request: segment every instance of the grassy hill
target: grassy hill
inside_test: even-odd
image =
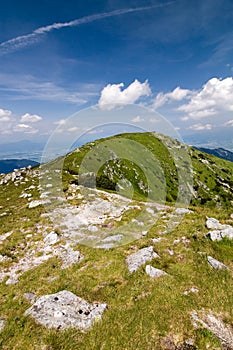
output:
[[[225,327],[230,338],[233,321],[232,276],[233,262],[232,255],[233,241],[225,238],[220,241],[211,241],[207,236],[206,217],[217,218],[222,225],[232,225],[232,181],[233,164],[203,153],[162,135],[136,133],[121,135],[89,143],[67,155],[39,168],[25,170],[0,177],[0,298],[1,302],[0,317],[0,348],[5,350],[18,349],[68,350],[73,349],[113,350],[132,349],[159,350],[232,349],[223,339]],[[96,321],[91,330],[84,332],[74,328],[69,330],[49,329],[37,323],[30,317],[25,315],[25,311],[31,306],[30,299],[37,299],[44,295],[56,293],[63,290],[67,290],[92,303],[96,301],[107,304],[108,308],[104,313],[101,321]],[[162,270],[168,274],[158,278],[151,278],[145,273],[145,263],[135,272],[130,273],[126,261],[130,255],[150,245],[159,256],[148,263],[154,267]],[[191,319],[194,311],[204,320],[210,314],[215,316],[220,325],[216,330],[200,324],[196,327]],[[208,264],[208,255],[227,265],[228,269],[216,270]],[[174,203],[180,208],[182,197],[185,205],[192,194],[189,210],[183,216],[177,213]],[[123,236],[122,242],[111,248],[109,238]],[[92,240],[97,239],[95,248],[85,241],[86,234]],[[79,251],[81,259],[66,264],[74,256]],[[125,233],[125,226],[132,234],[131,240]],[[107,249],[96,248],[100,241]],[[51,232],[56,239],[51,242]],[[190,186],[193,179],[193,191]],[[165,186],[167,191],[160,191]]]
[[[178,190],[180,183],[187,186],[187,183],[193,186],[192,196],[192,205],[204,204],[210,206],[229,206],[232,199],[233,191],[232,173],[233,165],[229,162],[217,158],[190,147],[184,145],[168,137],[151,133],[128,133],[130,134],[119,135],[106,139],[99,140],[85,145],[78,150],[71,153],[65,158],[64,165],[64,179],[67,183],[71,182],[83,184],[87,186],[92,186],[93,179],[91,177],[92,170],[99,169],[96,173],[96,184],[98,188],[109,189],[117,188],[118,181],[125,179],[134,186],[134,198],[141,199],[148,197],[154,200],[163,200],[164,192],[160,193],[161,188],[166,184],[166,201],[171,203],[177,200]],[[141,149],[138,144],[145,146],[147,151],[145,154],[148,158],[148,164],[141,164],[144,154],[135,154],[135,147],[140,153]],[[119,149],[120,157],[122,150],[122,135],[126,151],[124,155],[129,159],[113,158],[112,153],[117,153]],[[153,181],[152,194],[148,194],[148,180],[145,175],[148,175],[149,180]],[[102,165],[101,162],[104,159],[111,159]],[[127,195],[127,186],[125,186],[124,194]],[[81,179],[77,177],[81,172]],[[152,197],[156,191],[156,197]],[[132,147],[132,158],[130,153]],[[140,165],[144,166],[140,170]],[[82,169],[79,168],[82,163]],[[101,164],[100,168],[97,163]],[[151,169],[152,173],[147,169]],[[186,191],[190,191],[189,187]]]

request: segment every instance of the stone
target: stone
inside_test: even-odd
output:
[[[195,287],[192,287],[188,290],[184,291],[183,295],[184,294],[185,295],[189,295],[191,293],[199,293],[199,289]]]
[[[228,267],[222,263],[210,256],[207,257],[208,262],[211,266],[212,267],[215,269],[228,269]]]
[[[231,227],[222,230],[221,233],[222,238],[224,238],[233,239],[233,227],[229,226]]]
[[[196,328],[204,328],[208,330],[216,336],[220,341],[225,349],[227,350],[233,349],[233,332],[231,326],[230,326],[226,324],[218,317],[218,318],[214,315],[212,313],[208,313],[192,311],[191,313],[191,317],[193,325]]]
[[[151,241],[155,244],[160,242],[164,239],[161,237],[157,238],[152,238]]]
[[[62,330],[70,328],[76,328],[82,331],[90,329],[93,325],[95,323],[100,321],[103,313],[107,308],[107,304],[95,303],[91,304],[67,290],[64,290],[57,293],[43,296],[38,299],[25,313],[25,316],[31,316],[38,323],[44,326],[48,329],[54,328],[58,330]]]
[[[155,258],[159,258],[159,255],[153,251],[153,246],[148,246],[150,247],[143,248],[141,249],[137,252],[130,255],[126,258],[126,262],[128,266],[128,268],[131,273],[136,271],[140,268],[139,267],[143,265],[147,262],[151,261]]]
[[[51,232],[46,236],[45,235],[44,242],[47,244],[52,245],[56,244],[59,240],[59,236],[53,231]]]
[[[188,214],[192,213],[193,211],[186,208],[176,208],[175,211],[175,213],[179,215]]]
[[[233,239],[233,227],[229,226],[229,227],[222,230],[217,230],[209,231],[206,236],[210,238],[213,241],[219,241],[223,239],[223,238],[232,239]]]
[[[6,285],[14,285],[18,283],[19,282],[17,278],[10,278],[6,281]]]
[[[58,257],[62,259],[62,264],[61,268],[63,269],[68,268],[80,262],[83,258],[79,251],[76,251],[74,250],[70,247],[64,247],[66,248],[58,249],[55,253]]]
[[[109,236],[103,239],[101,242],[107,243],[112,242],[120,242],[124,236],[122,234],[118,234],[118,235]]]
[[[0,317],[0,332],[2,332],[4,330],[5,326],[5,320]]]
[[[222,230],[214,230],[209,232],[208,232],[206,236],[208,237],[213,241],[218,241],[222,240],[221,231]]]
[[[219,241],[223,239],[224,238],[233,239],[233,227],[230,225],[225,224],[221,224],[217,219],[213,218],[207,218],[206,225],[208,229],[212,229],[212,231],[209,231],[206,236],[210,238],[213,241]]]
[[[36,294],[31,292],[26,292],[28,293],[24,293],[24,298],[30,302],[30,303],[34,303],[36,300]]]
[[[102,243],[104,244],[99,244],[96,246],[97,247],[95,248],[108,250],[115,247],[115,244],[113,243],[104,243],[106,244]]]
[[[0,263],[3,263],[7,261],[11,261],[11,258],[7,257],[9,256],[3,255],[0,254]]]
[[[230,225],[224,225],[220,223],[217,219],[213,218],[209,218],[207,217],[206,223],[206,227],[209,229],[220,230],[231,227]]]
[[[29,208],[34,208],[38,206],[50,203],[50,200],[33,200],[35,201],[31,201],[28,205]]]
[[[148,275],[152,278],[157,278],[168,274],[162,270],[155,268],[150,265],[146,265],[146,266],[145,270],[147,275]]]
[[[12,231],[11,231],[9,232],[8,232],[0,236],[0,244],[9,237],[12,233]]]

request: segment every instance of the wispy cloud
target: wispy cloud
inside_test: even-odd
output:
[[[91,97],[91,99],[98,95],[99,85],[97,84],[80,84],[76,86],[70,86],[69,89],[56,84],[56,83],[49,81],[42,81],[32,76],[28,75],[0,74],[0,90],[1,96],[10,100],[39,100],[57,102],[64,102],[72,104],[85,104]]]
[[[31,45],[39,41],[41,37],[48,33],[52,31],[61,29],[67,27],[73,27],[103,19],[105,18],[117,16],[135,12],[150,10],[156,8],[161,8],[172,4],[176,1],[171,1],[164,4],[158,4],[150,6],[131,8],[120,9],[108,12],[87,16],[77,19],[68,22],[54,23],[50,25],[37,28],[31,33],[13,38],[0,44],[0,55],[4,55],[26,47]]]

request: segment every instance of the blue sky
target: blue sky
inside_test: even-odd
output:
[[[233,112],[233,43],[233,2],[229,0],[177,0],[171,1],[143,0],[125,1],[121,0],[77,1],[44,0],[31,2],[10,0],[1,5],[0,23],[0,142],[25,139],[46,140],[58,125],[65,125],[64,121],[73,113],[97,104],[100,110],[108,110],[108,116],[102,122],[118,122],[112,112],[115,107],[114,103],[137,103],[159,112],[177,129],[187,142],[204,143],[215,139],[218,144],[232,148]],[[140,128],[140,118],[136,116],[132,119]],[[71,127],[70,132],[75,132],[75,127]]]

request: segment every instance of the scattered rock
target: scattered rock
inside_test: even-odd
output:
[[[228,267],[222,263],[210,256],[207,257],[208,262],[211,266],[212,267],[215,269],[228,269]]]
[[[233,227],[230,225],[224,224],[224,225],[220,223],[217,219],[213,218],[207,218],[206,225],[208,229],[213,229],[212,231],[208,232],[206,236],[210,238],[213,241],[219,241],[223,239],[224,238],[233,239]]]
[[[146,269],[145,269],[147,276],[148,274],[151,278],[155,278],[160,277],[168,274],[162,270],[155,268],[150,265],[146,265]]]
[[[95,247],[99,249],[103,249],[107,250],[115,247],[115,244],[113,243],[107,243],[103,244],[99,244]]]
[[[0,317],[0,332],[2,332],[4,330],[5,326],[5,320]]]
[[[36,200],[32,201],[28,204],[28,208],[34,208],[38,206],[50,203],[50,200]]]
[[[204,312],[200,312],[200,316],[196,311],[191,312],[191,316],[194,327],[199,328],[200,326],[207,329],[213,333],[220,341],[224,347],[229,350],[233,348],[233,335],[232,328],[224,323],[223,321],[216,317],[212,314],[205,314]]]
[[[83,258],[79,251],[76,251],[74,250],[70,247],[65,246],[65,247],[58,248],[55,252],[55,255],[60,258],[62,259],[62,264],[61,268],[63,269],[68,268],[75,264],[79,263]]]
[[[117,242],[121,241],[124,236],[120,234],[117,235],[109,236],[103,239],[101,242],[107,243],[112,242]]]
[[[184,291],[183,295],[184,294],[185,295],[189,295],[191,293],[199,293],[199,289],[195,287],[192,287],[188,290]]]
[[[173,256],[175,254],[173,250],[169,249],[167,249],[168,254],[171,256]]]
[[[0,236],[0,244],[13,233],[12,232],[11,230],[10,232],[8,232]]]
[[[194,344],[194,340],[192,339],[188,339],[183,342],[183,343],[178,345],[178,341],[173,338],[177,338],[175,336],[169,335],[162,339],[161,343],[162,347],[162,349],[167,350],[197,350],[197,348]]]
[[[186,208],[176,208],[175,211],[176,214],[180,215],[193,213],[193,211]]]
[[[31,304],[35,302],[36,300],[36,294],[31,292],[26,292],[28,293],[24,293],[24,298],[30,302]]]
[[[164,239],[161,237],[157,238],[153,238],[150,240],[154,243],[158,243],[162,241]]]
[[[143,266],[146,262],[150,261],[155,258],[159,258],[159,255],[153,251],[153,246],[150,246],[148,247],[140,249],[138,252],[132,254],[127,257],[126,262],[128,266],[128,268],[131,273],[137,271],[142,264]]]
[[[0,254],[0,263],[6,262],[7,261],[11,261],[11,258],[7,257],[9,256],[3,255]]]
[[[77,296],[69,291],[64,290],[57,293],[43,296],[36,301],[25,313],[26,316],[30,316],[34,318],[36,322],[44,326],[49,329],[51,328],[55,328],[58,330],[63,330],[69,328],[76,328],[82,330],[82,331],[90,329],[94,323],[100,321],[103,313],[107,307],[107,304],[103,304],[95,303],[91,304]]]
[[[6,285],[14,285],[18,283],[19,282],[17,278],[16,277],[14,278],[10,278],[6,281]]]
[[[223,229],[231,227],[230,225],[224,225],[220,223],[217,219],[213,218],[211,218],[207,217],[206,223],[206,227],[209,229],[223,230]]]
[[[52,245],[56,244],[59,240],[59,238],[57,234],[53,231],[51,232],[44,238],[44,242],[47,244]]]

